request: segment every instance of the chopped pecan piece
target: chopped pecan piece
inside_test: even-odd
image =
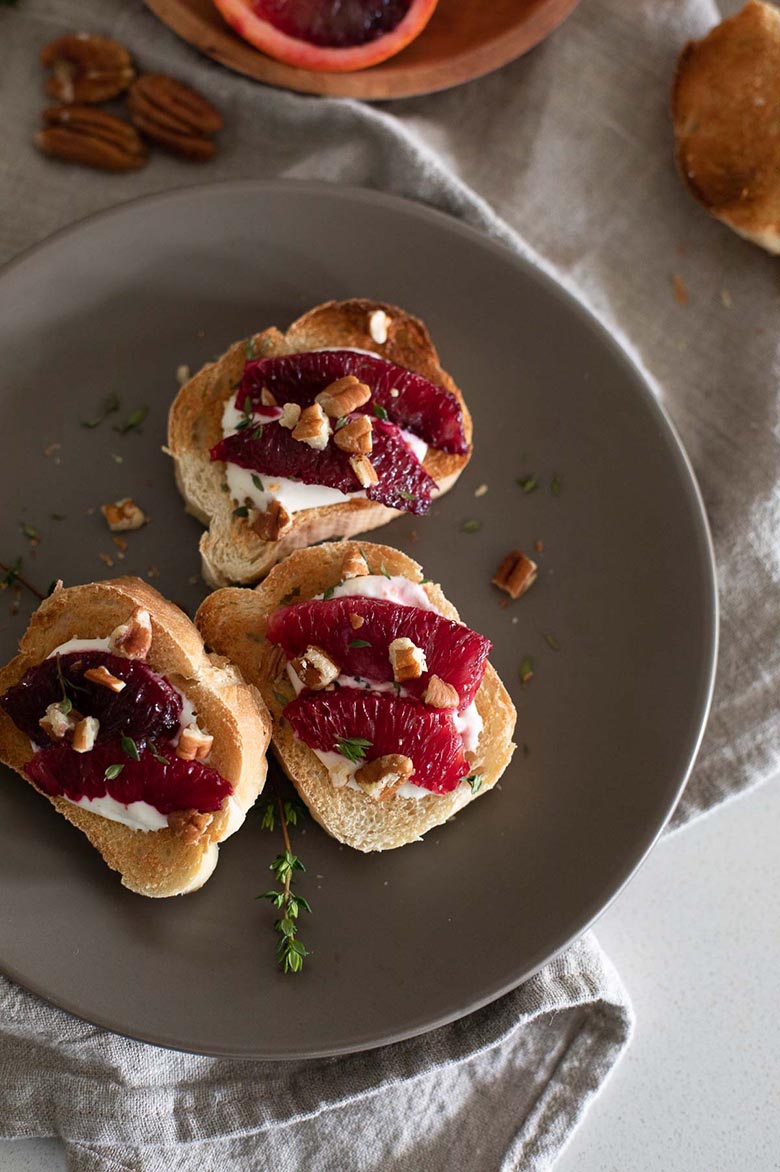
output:
[[[121,655],[131,659],[139,659],[144,660],[148,654],[152,643],[152,635],[151,618],[149,612],[143,608],[137,607],[132,613],[128,622],[117,626],[112,632],[109,638],[109,650],[113,653]]]
[[[216,151],[216,146],[209,136],[221,129],[223,122],[221,115],[207,100],[194,90],[173,78],[158,74],[144,74],[132,85],[128,98],[128,105],[133,123],[141,132],[158,145],[191,160],[202,161],[210,159]]]
[[[148,518],[138,504],[131,498],[124,498],[111,504],[101,506],[101,511],[108,525],[109,529],[113,532],[129,531],[139,529],[148,522]]]
[[[282,406],[282,413],[278,421],[281,426],[291,430],[295,428],[300,418],[301,412],[301,406],[292,402],[288,402]]]
[[[169,812],[167,817],[169,830],[186,844],[194,844],[200,841],[205,835],[214,817],[214,813],[202,813],[194,809]]]
[[[334,436],[334,443],[339,449],[352,454],[366,454],[372,452],[373,442],[372,424],[367,415],[359,415],[342,426],[336,429]]]
[[[369,321],[369,332],[374,342],[380,345],[386,343],[388,336],[388,329],[392,320],[383,310],[377,309],[370,314]]]
[[[292,518],[278,499],[272,499],[263,512],[253,510],[253,518],[251,524],[252,529],[265,541],[277,541],[292,526]]]
[[[135,129],[123,119],[86,105],[63,106],[46,109],[41,116],[45,127],[35,135],[34,141],[42,152],[67,162],[73,162],[109,171],[127,171],[142,168],[147,162],[145,149]]]
[[[349,623],[353,630],[357,630],[363,626],[365,621],[364,617],[355,613],[350,613],[348,616]]]
[[[84,678],[107,688],[116,693],[121,692],[126,686],[126,682],[113,675],[104,665],[101,665],[84,671]]]
[[[52,71],[46,85],[46,92],[52,97],[64,103],[98,103],[110,100],[126,90],[135,76],[131,56],[124,47],[112,39],[86,33],[62,36],[44,47],[40,53],[41,64]]]
[[[327,445],[331,432],[331,425],[321,405],[315,402],[302,410],[297,424],[292,433],[294,439],[307,444],[314,449],[323,450]]]
[[[99,729],[99,722],[97,718],[91,716],[87,716],[79,720],[73,731],[72,747],[76,752],[81,753],[89,752],[94,747],[97,737]]]
[[[213,736],[204,732],[195,724],[190,724],[182,730],[176,748],[176,756],[183,760],[191,761],[196,760],[204,760],[208,757],[213,745]]]
[[[316,396],[315,401],[320,404],[327,415],[333,418],[340,418],[348,415],[367,402],[371,396],[371,389],[353,375],[347,375],[330,384]]]
[[[515,600],[527,591],[536,579],[538,571],[537,565],[520,550],[515,550],[508,554],[504,559],[492,580],[493,584],[506,592]]]
[[[344,557],[341,569],[341,576],[342,580],[346,580],[368,575],[370,571],[368,564],[364,555],[358,547],[351,546],[347,551]]]
[[[434,708],[452,708],[459,706],[460,698],[458,690],[433,673],[429,679],[423,698],[424,702]]]
[[[46,708],[44,716],[38,722],[42,730],[53,740],[58,741],[63,740],[72,733],[81,717],[79,713],[72,709],[67,713],[63,712],[60,701],[51,704]]]
[[[314,690],[321,690],[325,688],[337,678],[340,672],[339,666],[321,649],[315,646],[308,646],[304,655],[291,660],[291,665],[305,687]]]
[[[371,462],[366,455],[359,455],[349,457],[349,462],[356,477],[363,488],[368,488],[378,483],[378,475]]]
[[[390,644],[388,650],[395,681],[401,683],[406,680],[419,678],[427,669],[427,661],[423,650],[406,637],[395,638]]]
[[[268,406],[278,406],[277,401],[275,396],[265,385],[261,390],[261,404]]]
[[[367,795],[380,801],[387,800],[412,774],[415,768],[412,761],[407,755],[391,754],[376,759],[361,766],[355,773],[355,780]]]

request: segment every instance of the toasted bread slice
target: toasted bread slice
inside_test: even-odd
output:
[[[215,737],[208,763],[233,785],[235,791],[218,812],[200,842],[186,843],[168,828],[152,831],[136,830],[73,804],[63,797],[48,797],[58,811],[85,834],[111,868],[119,872],[123,885],[140,894],[157,898],[195,891],[208,879],[217,863],[218,843],[236,830],[263,787],[267,769],[266,753],[271,731],[270,717],[256,689],[243,681],[237,670],[226,660],[206,653],[198,631],[184,613],[142,580],[127,577],[54,591],[38,608],[20,642],[20,653],[0,671],[0,694],[21,680],[29,668],[44,660],[52,650],[72,638],[102,638],[127,621],[138,606],[151,616],[152,643],[145,661],[191,700],[204,726]],[[23,769],[33,756],[30,740],[0,708],[0,760],[24,776]]]
[[[337,542],[295,552],[275,568],[255,590],[222,589],[209,596],[200,607],[195,620],[207,644],[232,659],[262,693],[274,719],[273,744],[275,754],[315,819],[336,839],[363,852],[391,849],[418,839],[432,827],[444,823],[461,808],[493,787],[509,764],[515,747],[511,741],[517,716],[511,699],[490,663],[474,701],[484,724],[474,762],[474,770],[484,776],[476,795],[465,784],[448,794],[409,798],[394,795],[380,802],[352,788],[335,788],[324,765],[306,745],[295,737],[289,723],[281,717],[285,690],[291,698],[283,653],[264,639],[268,616],[285,602],[314,597],[340,581],[342,564],[348,550],[362,550],[372,573],[403,576],[418,584],[423,576],[421,567],[406,555],[390,547],[367,543]],[[448,618],[459,622],[459,615],[436,584],[424,583],[422,587],[437,610]]]
[[[168,448],[175,462],[176,480],[189,512],[209,527],[199,541],[204,579],[213,586],[254,583],[290,552],[332,537],[347,537],[381,526],[399,515],[399,511],[362,497],[294,513],[292,526],[276,541],[263,541],[244,520],[233,515],[235,505],[226,489],[223,463],[209,461],[209,451],[222,437],[222,413],[227,399],[234,395],[246,362],[247,342],[236,342],[220,359],[203,367],[180,391],[169,413]],[[437,352],[423,323],[397,307],[363,299],[321,304],[294,322],[284,335],[272,327],[250,339],[255,354],[269,357],[329,348],[354,348],[368,351],[415,372],[454,393],[461,407],[469,452],[461,456],[430,449],[423,465],[438,487],[436,496],[449,490],[469,460],[473,424],[460,391],[440,365]],[[370,331],[371,315],[382,310],[389,319],[386,342],[377,344]]]
[[[722,22],[701,40],[687,43],[680,57],[673,86],[672,109],[679,171],[693,195],[710,213],[745,238],[773,253],[780,253],[780,17],[777,7],[758,0],[749,0],[740,12]]]

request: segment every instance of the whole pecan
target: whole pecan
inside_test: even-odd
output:
[[[140,76],[131,87],[128,97],[128,104],[133,123],[144,135],[160,146],[192,160],[205,161],[214,155],[216,148],[209,136],[221,129],[223,122],[221,115],[206,99],[185,84],[164,75],[146,74]]]
[[[41,63],[52,71],[46,83],[46,93],[64,103],[97,103],[109,100],[125,91],[136,76],[132,60],[126,49],[116,41],[101,36],[84,33],[77,33],[61,37],[45,46],[40,53]]]
[[[135,129],[123,120],[91,106],[66,106],[44,109],[42,116],[44,128],[35,135],[35,143],[45,153],[64,160],[112,171],[127,171],[142,168],[147,160],[143,144]]]

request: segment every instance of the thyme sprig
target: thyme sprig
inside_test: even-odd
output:
[[[256,897],[270,901],[281,914],[274,924],[274,929],[279,935],[276,951],[277,962],[283,973],[297,973],[301,971],[309,951],[298,937],[298,919],[301,909],[311,914],[311,906],[305,898],[293,890],[293,883],[296,872],[304,872],[305,868],[299,857],[293,853],[288,827],[297,825],[305,809],[298,801],[283,800],[274,787],[274,798],[267,802],[261,813],[261,828],[272,831],[276,828],[277,822],[281,830],[284,848],[274,859],[268,868],[273,872],[279,887],[267,891]]]
[[[11,567],[0,562],[0,571],[3,571],[3,575],[0,579],[0,590],[4,590],[12,586],[17,585],[24,587],[38,599],[42,601],[48,596],[41,592],[21,575],[22,558],[18,557]]]

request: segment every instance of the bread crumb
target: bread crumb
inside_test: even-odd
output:
[[[724,307],[729,308],[732,306],[732,298],[730,293],[727,288],[723,288],[720,293],[721,301]]]
[[[488,485],[483,483],[476,488],[473,495],[477,498],[479,498],[487,494],[488,490]]]
[[[675,274],[672,279],[675,299],[680,306],[688,304],[688,294],[687,289],[682,277],[679,274]]]
[[[159,568],[155,565],[150,565],[147,570],[147,578],[157,578],[160,576],[160,572]]]
[[[43,453],[46,458],[51,457],[53,454],[61,449],[61,444],[58,442],[53,442],[43,449]]]
[[[537,539],[534,543],[534,550],[538,553],[542,553],[544,549],[543,541],[541,539]]]
[[[110,554],[106,553],[100,553],[98,556],[105,565],[110,568],[114,566],[114,561]]]
[[[191,376],[190,367],[186,364],[181,364],[177,367],[176,374],[176,380],[179,386],[182,386],[190,380]]]

